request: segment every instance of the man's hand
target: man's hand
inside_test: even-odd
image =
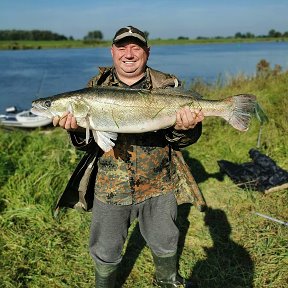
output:
[[[53,126],[59,126],[63,128],[63,129],[70,130],[74,130],[78,128],[79,127],[76,121],[76,119],[71,113],[67,112],[65,112],[61,117],[57,116],[53,117],[52,122],[53,120]]]
[[[184,130],[193,129],[199,122],[203,121],[204,117],[204,115],[202,111],[198,110],[191,111],[189,107],[184,107],[177,112],[176,117],[176,123],[174,127],[175,130]]]

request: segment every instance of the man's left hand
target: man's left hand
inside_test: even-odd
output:
[[[199,110],[195,110],[191,111],[189,107],[184,107],[177,112],[176,117],[176,122],[174,128],[176,130],[184,130],[193,129],[199,122],[203,121],[204,117],[204,116],[203,112]]]

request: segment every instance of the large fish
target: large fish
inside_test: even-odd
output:
[[[251,115],[254,111],[256,103],[256,98],[254,95],[244,94],[234,96],[221,100],[203,100],[200,95],[194,92],[176,89],[161,89],[143,90],[108,87],[94,87],[68,92],[45,98],[41,98],[32,102],[32,112],[37,115],[45,116],[49,118],[56,116],[61,116],[65,112],[70,111],[76,118],[77,122],[80,127],[86,128],[86,141],[88,138],[89,130],[92,130],[94,138],[103,151],[108,151],[114,147],[114,142],[117,138],[117,133],[140,133],[167,128],[175,125],[176,119],[176,113],[181,107],[188,106],[191,110],[196,109],[203,111],[204,116],[215,116],[222,117],[235,128],[241,131],[247,131]]]

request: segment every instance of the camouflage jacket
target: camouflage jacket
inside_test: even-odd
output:
[[[177,131],[172,128],[158,131],[138,134],[119,134],[114,149],[106,153],[102,152],[91,136],[87,145],[84,140],[85,136],[75,132],[70,133],[72,144],[78,149],[88,152],[79,164],[71,178],[66,189],[74,190],[78,190],[79,194],[79,201],[76,205],[88,211],[92,206],[87,201],[91,202],[92,196],[87,195],[87,189],[92,190],[97,198],[103,202],[119,205],[128,205],[141,202],[146,199],[173,191],[180,191],[177,188],[180,179],[173,161],[171,161],[173,154],[173,149],[178,150],[196,142],[201,135],[202,125],[200,122],[194,129],[183,131]],[[147,67],[145,77],[129,88],[135,88],[148,89],[157,88],[176,87],[180,84],[176,77]],[[108,86],[129,87],[117,79],[116,75],[113,67],[99,68],[99,74],[91,79],[88,83],[88,87],[99,86]],[[65,203],[60,199],[60,206],[71,206],[71,203]]]

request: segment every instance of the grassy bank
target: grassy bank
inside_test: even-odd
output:
[[[111,41],[95,41],[85,42],[81,40],[75,40],[53,41],[27,41],[21,40],[19,41],[0,41],[0,50],[16,50],[39,49],[49,49],[80,48],[103,47],[108,47],[111,45]],[[270,38],[254,38],[248,39],[238,38],[234,38],[224,39],[226,38],[214,39],[153,39],[149,40],[149,46],[164,45],[177,45],[200,44],[223,43],[244,43],[267,42],[284,42],[288,41],[288,38]]]
[[[248,150],[256,147],[259,123],[254,119],[248,132],[242,133],[238,132],[219,119],[205,119],[202,136],[198,142],[184,151],[185,158],[202,190],[210,208],[205,214],[186,204],[179,207],[179,224],[181,235],[179,246],[180,270],[183,276],[197,278],[201,288],[219,287],[224,288],[246,287],[269,288],[283,288],[287,286],[287,244],[288,228],[282,225],[262,218],[251,212],[255,211],[288,221],[287,190],[267,194],[239,189],[227,176],[220,174],[217,160],[226,160],[241,163],[249,161]],[[0,288],[40,287],[67,288],[94,287],[94,268],[88,252],[88,239],[91,213],[80,213],[70,209],[57,222],[52,216],[53,206],[66,184],[81,155],[70,145],[66,133],[58,127],[45,130],[27,131],[11,131],[1,130],[0,143],[1,147],[0,154]],[[219,85],[206,85],[200,81],[194,84],[195,89],[207,97],[214,99],[241,93],[252,93],[258,96],[258,100],[268,115],[270,120],[263,130],[260,151],[274,159],[280,167],[288,170],[287,128],[288,86],[288,73],[276,73],[269,71],[263,76],[251,79],[242,75],[232,79],[223,88]],[[130,230],[129,239],[119,277],[118,284],[125,282],[124,287],[151,287],[154,270],[150,251],[144,244],[136,224]]]

